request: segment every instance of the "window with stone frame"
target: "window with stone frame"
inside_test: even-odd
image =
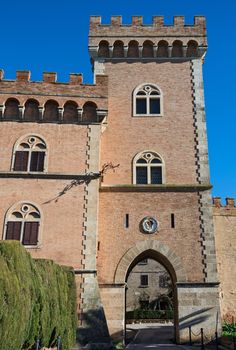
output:
[[[30,135],[21,140],[15,145],[13,154],[12,169],[13,171],[32,172],[44,172],[45,168],[46,148],[46,143],[39,137],[34,135]]]
[[[8,213],[6,217],[4,237],[5,240],[15,240],[20,241],[23,245],[28,246],[37,246],[38,244],[39,232],[41,216],[39,210],[33,205],[29,203],[21,203],[12,208]]]
[[[136,156],[134,160],[133,179],[134,184],[144,184],[142,185],[151,184],[162,184],[163,182],[163,162],[161,158],[157,153],[150,151],[146,151]]]
[[[133,97],[133,116],[161,116],[163,112],[162,111],[162,95],[160,90],[156,85],[150,84],[145,84],[138,87],[134,90]]]
[[[141,274],[140,277],[140,287],[148,287],[148,275],[146,274]]]

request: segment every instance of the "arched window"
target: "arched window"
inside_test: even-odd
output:
[[[152,84],[145,84],[143,85],[138,87],[134,90],[133,97],[134,116],[160,116],[162,113],[162,95],[160,89],[156,86]]]
[[[121,58],[124,57],[124,43],[121,41],[115,41],[113,48],[113,57],[117,58]]]
[[[133,164],[133,179],[134,184],[162,184],[163,182],[163,162],[161,158],[157,153],[150,151],[146,151],[142,153],[137,155],[134,159]]]
[[[34,135],[30,135],[21,140],[15,145],[14,149],[12,167],[12,171],[35,172],[43,172],[45,168],[46,144],[40,137]]]
[[[46,102],[44,109],[43,121],[50,122],[54,122],[59,120],[58,103],[56,101],[50,100]]]
[[[157,57],[164,57],[164,58],[168,57],[168,42],[167,42],[163,40],[161,40],[158,44]]]
[[[133,40],[129,42],[128,47],[127,57],[131,57],[134,58],[139,57],[139,49],[138,42]]]
[[[183,45],[181,41],[177,40],[173,42],[172,53],[172,57],[183,57]]]
[[[39,103],[35,100],[27,100],[26,104],[25,102],[24,119],[26,121],[38,121],[39,119]]]
[[[149,41],[145,41],[143,44],[142,57],[147,57],[147,58],[151,57],[150,58],[154,57],[153,42]]]
[[[77,111],[78,106],[75,102],[71,101],[69,101],[64,105],[63,122],[66,123],[74,123],[78,122],[78,109]]]
[[[9,120],[19,120],[20,116],[19,107],[19,101],[15,99],[11,98],[7,100],[5,104],[4,117],[4,119]]]
[[[191,39],[188,43],[186,55],[188,57],[198,57],[198,43],[196,41],[192,40]]]
[[[88,123],[92,122],[96,122],[97,120],[97,105],[95,103],[91,102],[86,102],[83,107],[82,120],[82,122]]]
[[[7,213],[5,225],[4,236],[4,240],[16,240],[20,241],[23,245],[30,246],[35,246],[38,244],[39,230],[41,217],[40,212],[35,206],[31,204],[26,202],[27,203],[20,203],[16,205]]]
[[[104,40],[99,43],[98,53],[98,57],[109,57],[109,43],[106,41]]]

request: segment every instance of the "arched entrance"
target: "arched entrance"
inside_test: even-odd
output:
[[[167,272],[170,277],[172,286],[173,296],[174,328],[173,333],[173,337],[175,342],[179,342],[179,335],[178,298],[176,284],[178,282],[186,282],[186,277],[185,272],[182,265],[181,259],[168,247],[160,242],[156,241],[145,241],[141,242],[138,242],[135,246],[128,250],[122,258],[119,263],[114,277],[115,283],[123,283],[127,286],[127,281],[131,271],[138,263],[146,259],[150,259],[155,261],[162,265]],[[125,287],[124,292],[124,306],[123,315],[124,337],[126,337],[126,294],[127,290]]]

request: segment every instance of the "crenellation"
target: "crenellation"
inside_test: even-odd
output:
[[[185,17],[183,16],[174,16],[174,27],[175,25],[178,29],[180,26],[180,28],[184,26],[185,24]]]
[[[78,85],[83,84],[83,74],[81,73],[71,73],[70,76],[70,82],[68,82],[72,85]]]
[[[16,81],[23,82],[28,82],[30,81],[30,77],[31,73],[29,70],[19,70],[17,71],[16,72]]]
[[[216,212],[220,210],[222,212],[226,211],[227,214],[229,210],[229,209],[233,209],[233,212],[234,210],[236,215],[236,212],[235,199],[231,197],[226,197],[225,200],[225,205],[223,205],[221,201],[221,197],[213,197],[213,205],[214,209]]]
[[[163,27],[164,25],[164,17],[162,16],[153,16],[152,19],[153,26],[159,27]]]
[[[57,73],[55,72],[43,72],[43,82],[48,83],[55,83],[57,80]]]
[[[141,16],[132,16],[132,26],[142,26],[143,24],[143,17]]]
[[[201,57],[205,54],[207,47],[206,31],[205,22],[205,17],[200,16],[194,17],[194,24],[186,25],[184,16],[175,16],[172,25],[164,24],[164,16],[154,16],[151,24],[143,24],[143,16],[132,16],[132,24],[122,24],[122,16],[112,16],[109,24],[105,24],[101,23],[101,17],[92,17],[90,22],[89,49],[92,59],[100,57],[107,60],[128,59],[168,59],[166,60],[182,58],[189,60],[193,58]],[[139,56],[135,53],[126,57],[125,50],[118,56],[113,53],[114,43],[118,41],[121,42],[123,46],[129,48],[133,41],[137,41],[140,51]],[[152,42],[153,48],[148,55],[142,55],[145,40]],[[162,45],[163,40],[165,40],[170,50],[170,55],[160,54],[161,50],[157,51]],[[177,55],[174,49],[177,40],[180,47]]]
[[[122,25],[122,16],[112,16],[111,19],[111,25],[114,26],[118,26]]]
[[[3,80],[4,76],[4,70],[2,69],[0,69],[0,81]]]

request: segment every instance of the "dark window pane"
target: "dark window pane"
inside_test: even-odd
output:
[[[145,95],[147,94],[143,91],[140,91],[136,94],[139,95]]]
[[[160,167],[151,167],[151,184],[162,184],[162,168]]]
[[[39,222],[26,222],[24,226],[23,238],[22,243],[25,245],[37,245],[38,241],[38,236]]]
[[[151,163],[162,163],[160,159],[156,158],[152,160]]]
[[[10,222],[7,222],[6,238],[4,239],[9,240],[20,240],[21,226],[22,223],[20,222],[8,221]]]
[[[136,114],[146,114],[147,112],[147,106],[146,108],[147,103],[146,102],[146,97],[145,99],[141,98],[143,99],[136,99]]]
[[[28,160],[29,152],[27,151],[16,151],[15,156],[14,165],[13,170],[16,171],[27,171]]]
[[[150,114],[160,114],[160,101],[161,100],[157,99],[150,98]]]
[[[148,275],[141,275],[140,278],[141,286],[148,286]]]
[[[141,158],[142,159],[138,159],[137,162],[138,163],[147,163],[147,161],[145,159]]]
[[[149,94],[152,95],[159,95],[159,92],[157,91],[153,91]]]
[[[147,184],[147,167],[137,167],[136,170],[136,183],[139,184]]]
[[[36,151],[31,153],[30,170],[31,171],[35,171],[42,172],[44,169],[44,162],[45,152],[38,152]]]

